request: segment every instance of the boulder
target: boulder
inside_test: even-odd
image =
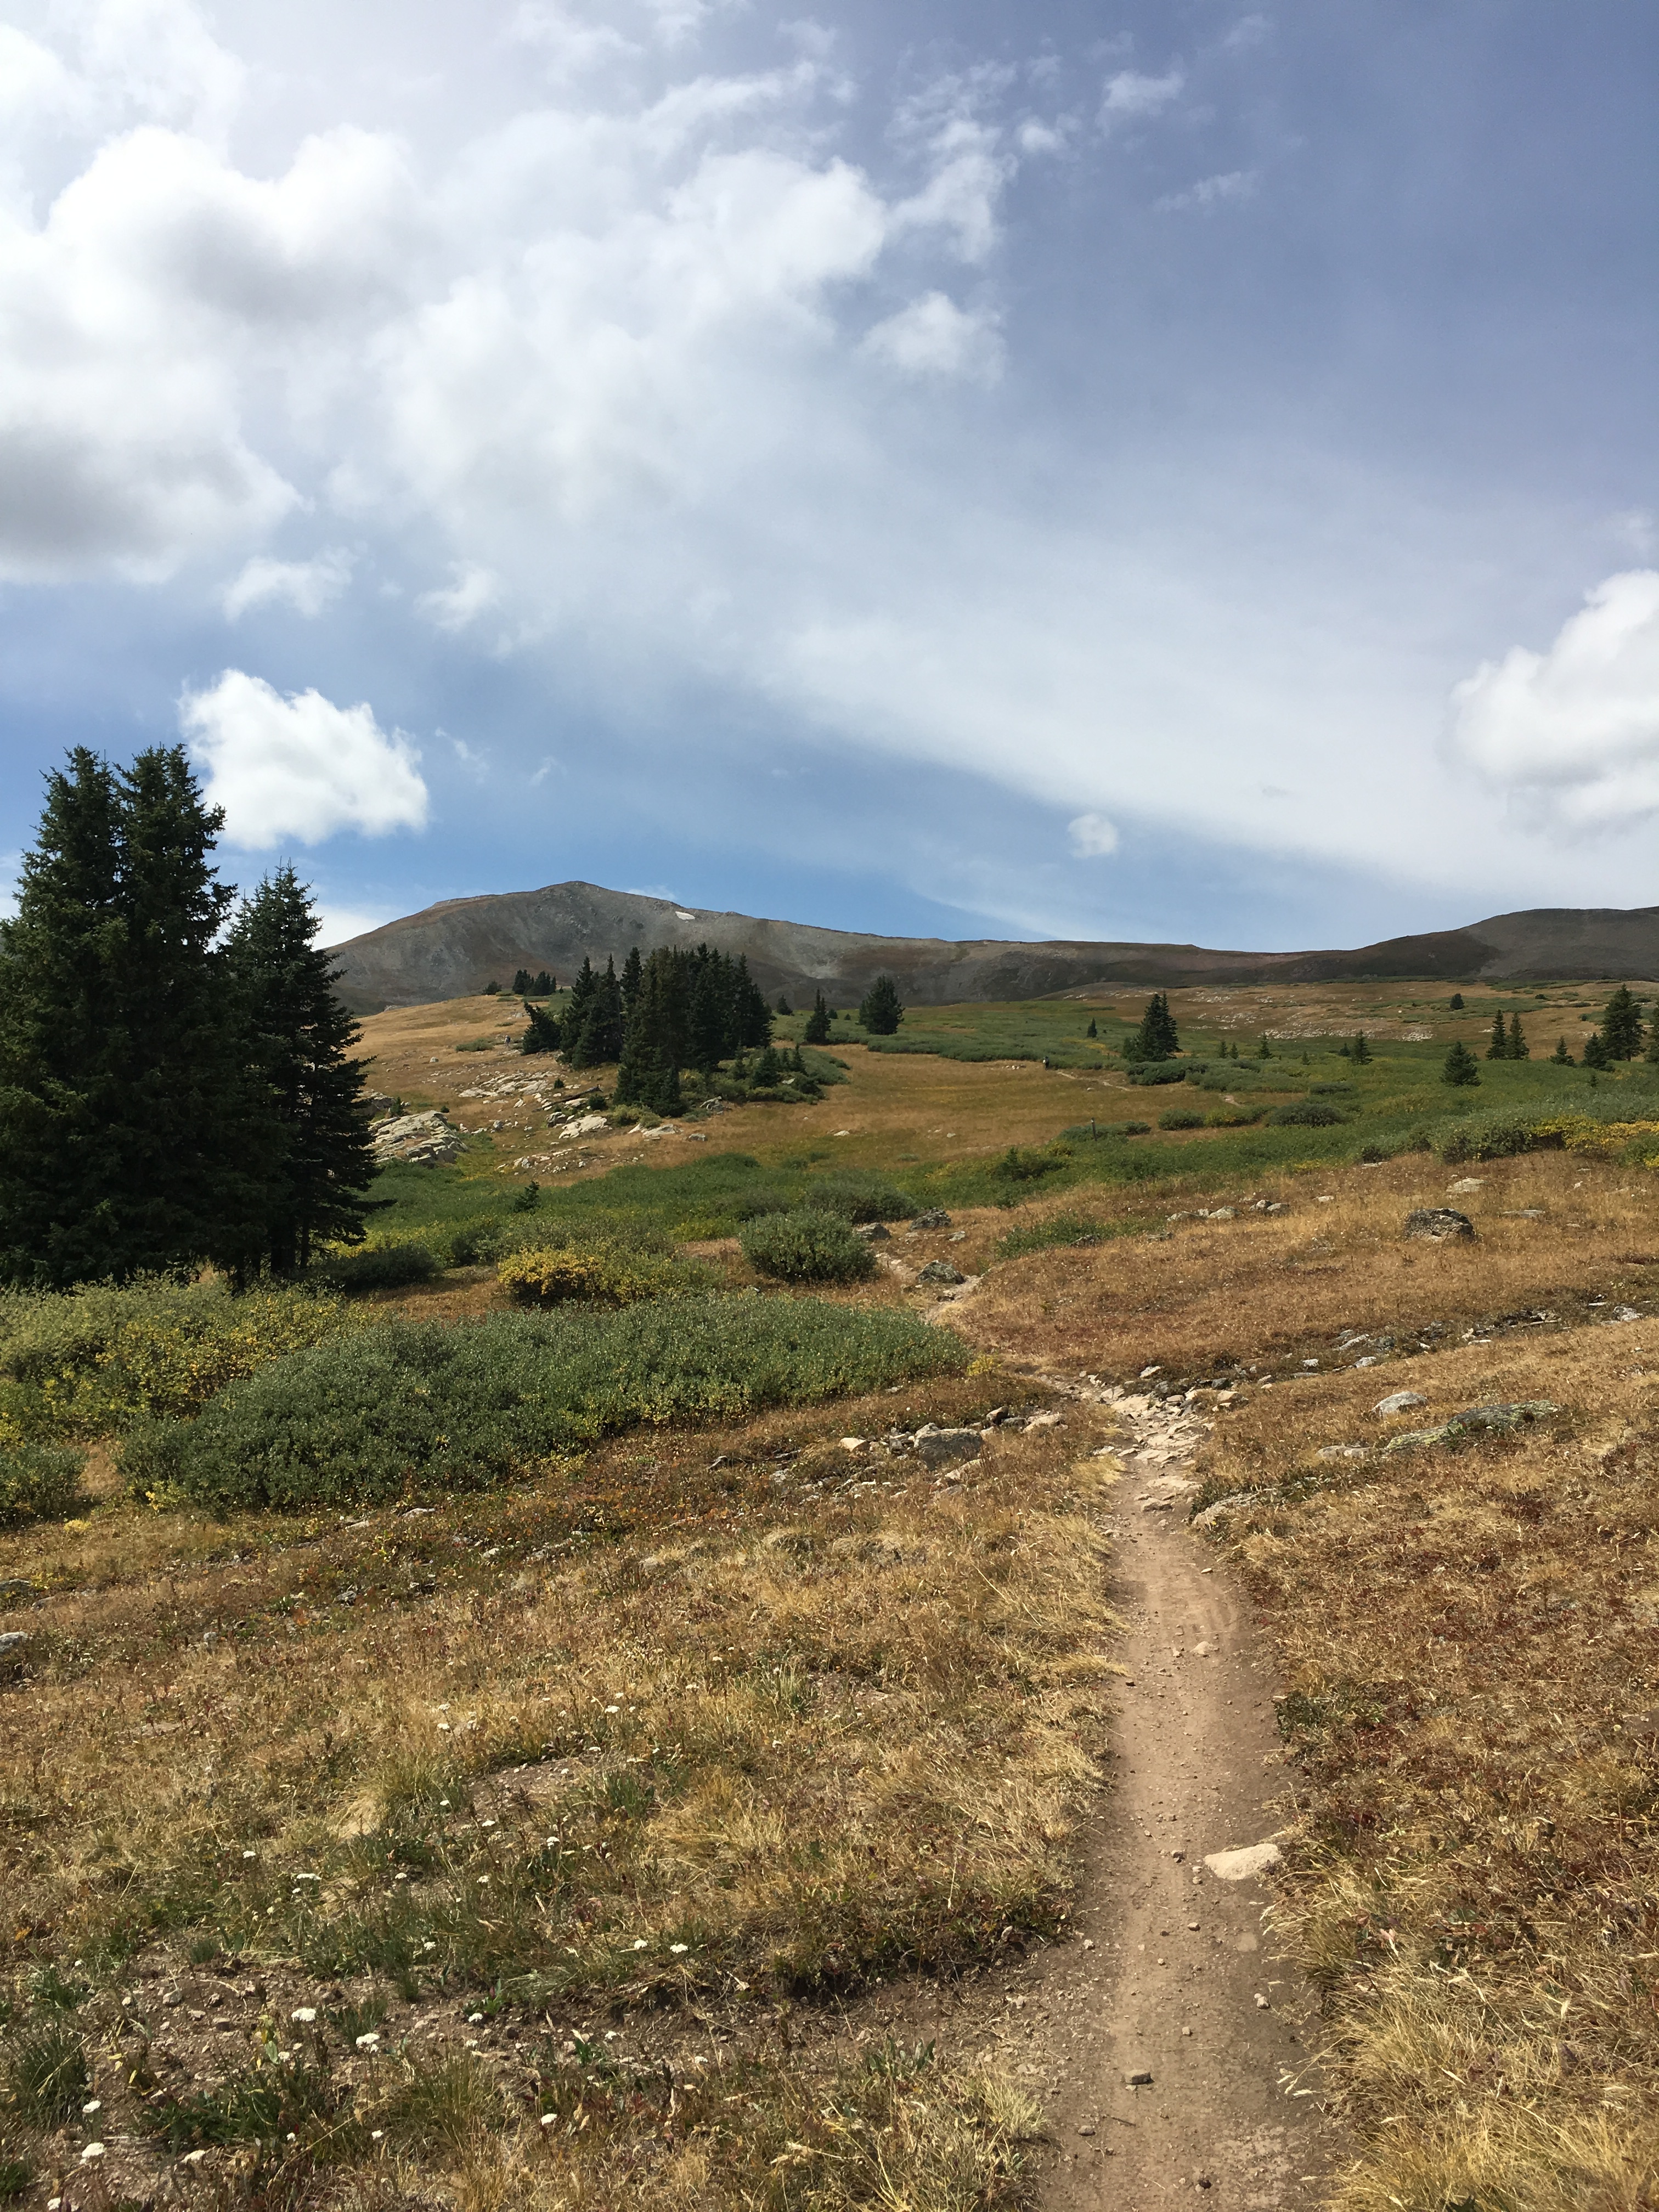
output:
[[[916,1433],[913,1448],[916,1456],[931,1468],[938,1468],[977,1458],[981,1454],[982,1442],[979,1431],[969,1428],[926,1428]]]
[[[913,1216],[909,1225],[913,1230],[921,1231],[933,1230],[950,1227],[951,1218],[947,1211],[942,1208],[933,1208]]]
[[[1391,1417],[1424,1405],[1427,1401],[1423,1395],[1408,1390],[1401,1390],[1392,1394],[1378,1402],[1373,1410],[1378,1417]]]
[[[1275,1843],[1265,1842],[1252,1846],[1236,1848],[1206,1856],[1203,1864],[1218,1879],[1235,1883],[1251,1879],[1279,1865],[1283,1855]]]
[[[1449,1207],[1413,1209],[1407,1217],[1404,1231],[1405,1237],[1437,1241],[1474,1240],[1476,1233],[1468,1215]]]
[[[857,1225],[853,1233],[861,1240],[869,1243],[890,1240],[890,1233],[884,1224],[878,1222]]]
[[[920,1283],[945,1286],[959,1285],[967,1279],[963,1273],[944,1261],[936,1260],[927,1264],[919,1270],[915,1279]]]

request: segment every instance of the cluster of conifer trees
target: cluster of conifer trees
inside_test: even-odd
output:
[[[556,988],[555,978],[545,968],[532,975],[527,969],[521,968],[515,971],[511,988],[513,993],[521,997],[545,998],[553,994]]]
[[[635,947],[618,976],[611,958],[601,974],[586,958],[561,1015],[528,1006],[525,1051],[562,1050],[569,1066],[578,1068],[618,1062],[616,1103],[641,1104],[659,1113],[674,1111],[681,1103],[680,1073],[690,1068],[711,1076],[722,1062],[748,1049],[765,1050],[771,1043],[773,1015],[742,954],[732,957],[703,945],[694,950],[660,948],[644,959]]]
[[[333,994],[331,963],[314,945],[319,925],[305,886],[283,866],[241,901],[215,876],[212,854],[222,813],[205,807],[182,747],[146,750],[121,770],[81,747],[51,776],[35,847],[22,861],[16,915],[0,925],[0,1279],[40,1288],[217,1263],[239,1283],[303,1267],[319,1240],[358,1240],[374,1165],[352,1019]]]

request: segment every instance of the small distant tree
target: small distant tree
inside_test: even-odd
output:
[[[793,1009],[786,994],[780,994],[775,1010],[778,1015],[789,1018],[793,1013]]]
[[[1583,1065],[1587,1068],[1596,1070],[1606,1070],[1613,1065],[1613,1057],[1600,1030],[1593,1030],[1585,1044],[1583,1055]]]
[[[1601,1035],[1610,1061],[1633,1060],[1643,1052],[1644,1029],[1639,1006],[1626,985],[1620,984],[1612,994],[1604,1011]]]
[[[1464,1001],[1462,993],[1453,992],[1449,1001],[1449,1010],[1460,1012],[1464,1007]]]
[[[563,1041],[562,1024],[558,1018],[533,1005],[526,1005],[526,1025],[520,1040],[520,1051],[526,1055],[560,1051]]]
[[[539,998],[545,998],[553,994],[556,988],[555,979],[548,970],[543,969],[537,973],[531,985],[529,995]]]
[[[1373,1056],[1366,1037],[1364,1033],[1355,1033],[1351,1049],[1351,1057],[1355,1065],[1367,1065],[1372,1061]]]
[[[501,988],[497,981],[491,979],[483,988],[483,995],[500,995]]]
[[[858,1016],[860,1024],[871,1035],[889,1036],[895,1034],[902,1019],[905,1010],[899,998],[896,984],[891,975],[882,974],[875,978],[860,1003]]]
[[[1455,1086],[1475,1085],[1480,1082],[1478,1063],[1473,1052],[1461,1040],[1453,1043],[1447,1054],[1443,1067],[1442,1080]]]
[[[1644,1056],[1648,1063],[1659,1063],[1659,1015],[1650,1026],[1647,1046]]]
[[[1551,1056],[1551,1064],[1566,1066],[1576,1066],[1574,1057],[1568,1048],[1565,1036],[1559,1037],[1556,1049]]]
[[[1530,1048],[1524,1036],[1519,1012],[1510,1017],[1508,1056],[1511,1060],[1524,1061],[1530,1059]]]
[[[827,1043],[830,1034],[830,1015],[823,994],[821,990],[815,993],[813,1007],[807,1018],[804,1032],[805,1042],[817,1045]]]
[[[532,979],[528,970],[521,967],[515,971],[511,988],[514,994],[522,997],[530,994]]]
[[[1097,1038],[1098,1033],[1097,1024],[1095,1018],[1091,1018],[1089,1022],[1085,1032],[1085,1036],[1091,1039]]]
[[[1263,1060],[1267,1060],[1273,1057],[1267,1036],[1264,1033],[1260,1041],[1256,1057]]]
[[[1485,1056],[1490,1061],[1506,1060],[1509,1056],[1509,1041],[1504,1013],[1501,1009],[1495,1014],[1491,1036]]]
[[[769,1043],[757,1055],[750,1079],[757,1087],[770,1088],[777,1085],[784,1071],[775,1048]]]

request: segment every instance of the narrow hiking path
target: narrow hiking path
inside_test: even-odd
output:
[[[1311,2062],[1317,2028],[1311,1994],[1293,1970],[1277,1961],[1264,1917],[1272,1893],[1255,1846],[1271,1843],[1285,1778],[1274,1719],[1273,1660],[1255,1638],[1244,1594],[1187,1522],[1191,1457],[1209,1424],[1178,1404],[1104,1393],[1127,1431],[1124,1472],[1111,1511],[1113,1602],[1127,1632],[1120,1656],[1127,1671],[1101,1816],[1085,1848],[1074,1942],[1051,1953],[1039,1974],[1051,2080],[1045,2212],[1150,2212],[1199,2200],[1224,2212],[1297,2212],[1317,2204],[1337,2148]]]

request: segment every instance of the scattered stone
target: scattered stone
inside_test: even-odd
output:
[[[951,1218],[945,1208],[934,1208],[927,1210],[912,1217],[909,1225],[914,1231],[925,1231],[946,1228],[951,1226]]]
[[[1231,1513],[1248,1508],[1256,1502],[1256,1492],[1234,1493],[1214,1502],[1193,1516],[1190,1525],[1195,1528],[1206,1531],[1215,1527],[1223,1517]]]
[[[1373,1410],[1376,1415],[1385,1418],[1393,1416],[1427,1403],[1425,1395],[1407,1389],[1391,1394],[1377,1403]]]
[[[1476,1231],[1468,1216],[1455,1208],[1414,1208],[1407,1217],[1404,1231],[1405,1237],[1434,1241],[1474,1240]]]
[[[1280,1864],[1283,1856],[1276,1843],[1264,1842],[1252,1846],[1234,1848],[1206,1856],[1203,1865],[1218,1878],[1232,1883],[1253,1879]]]
[[[456,1158],[462,1149],[462,1133],[450,1125],[442,1109],[402,1115],[377,1124],[372,1132],[377,1162],[382,1164],[392,1160],[407,1164],[442,1164]]]
[[[1126,2075],[1126,2082],[1130,2087],[1151,2086],[1154,2081],[1151,2069],[1143,2068],[1128,2071]]]
[[[1439,1443],[1456,1444],[1480,1433],[1504,1433],[1557,1413],[1559,1409],[1551,1401],[1518,1401],[1494,1403],[1466,1410],[1436,1427],[1399,1433],[1383,1448],[1385,1454],[1393,1454]]]
[[[977,1458],[982,1451],[982,1438],[978,1430],[969,1428],[935,1428],[917,1432],[913,1449],[925,1465],[937,1468]]]
[[[853,1233],[863,1241],[872,1243],[890,1240],[890,1233],[884,1224],[878,1222],[856,1226]]]
[[[1448,1188],[1449,1194],[1463,1194],[1475,1193],[1484,1187],[1486,1179],[1466,1176],[1453,1182]]]
[[[13,1631],[0,1634],[0,1665],[20,1660],[30,1638],[27,1632]]]
[[[927,1263],[918,1271],[915,1279],[920,1283],[951,1286],[962,1285],[967,1279],[962,1272],[943,1260],[936,1260]]]
[[[1321,1461],[1364,1459],[1367,1455],[1368,1448],[1363,1444],[1351,1443],[1322,1447],[1316,1452],[1315,1456]]]

